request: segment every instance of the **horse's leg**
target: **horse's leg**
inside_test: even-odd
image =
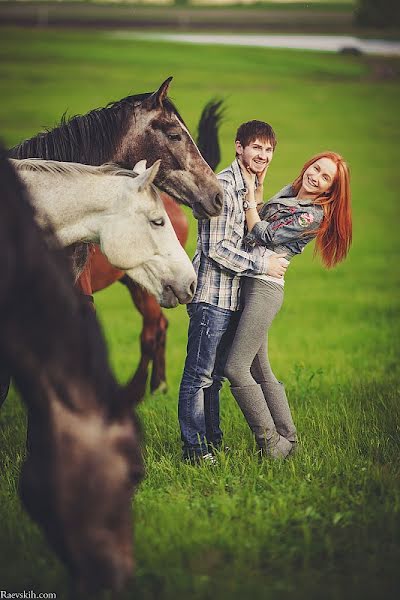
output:
[[[152,370],[150,382],[150,389],[153,394],[156,391],[166,393],[168,388],[166,377],[166,337],[168,325],[168,321],[158,304],[153,297],[149,296],[149,301],[146,306],[149,314],[152,313],[153,318],[157,310],[159,313],[159,318],[156,327],[156,341],[153,356]]]
[[[135,305],[143,317],[143,327],[141,335],[141,357],[140,362],[132,380],[132,385],[135,389],[138,400],[142,399],[145,393],[145,389],[147,380],[149,364],[152,360],[153,364],[150,386],[151,392],[167,390],[165,366],[165,357],[166,331],[168,326],[168,322],[155,298],[149,294],[129,278],[125,276],[120,280],[128,289]]]
[[[166,335],[168,322],[155,298],[146,292],[126,276],[119,280],[126,285],[131,295],[133,302],[143,317],[143,327],[141,335],[141,359],[131,383],[135,395],[138,400],[142,399],[145,393],[148,374],[149,363],[152,362],[152,371],[150,383],[150,389],[153,394],[156,390],[167,392],[166,371]],[[180,243],[183,247],[187,240],[189,227],[188,220],[181,207],[171,198],[165,194],[161,194],[163,203]]]
[[[119,279],[128,289],[135,305],[143,317],[143,326],[141,336],[141,356],[139,364],[130,384],[133,401],[140,401],[145,394],[149,365],[152,361],[152,371],[150,385],[151,392],[158,390],[167,391],[165,354],[166,346],[166,333],[168,325],[168,321],[162,312],[161,308],[154,298],[121,272],[112,267],[96,246],[90,258],[91,274],[91,288],[94,292],[107,286]],[[168,195],[162,194],[163,203],[180,243],[183,247],[187,240],[189,227],[187,218],[181,207],[174,202]]]

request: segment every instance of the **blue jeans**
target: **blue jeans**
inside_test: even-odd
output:
[[[240,316],[239,312],[227,310],[205,303],[192,303],[188,305],[189,323],[187,354],[179,394],[179,405],[178,410],[184,458],[207,453],[210,445],[217,447],[221,445],[222,433],[219,423],[219,393],[222,386],[224,369],[228,353],[231,346]]]

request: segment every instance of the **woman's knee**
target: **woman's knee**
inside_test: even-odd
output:
[[[228,359],[225,368],[224,374],[232,386],[236,387],[237,386],[243,385],[243,381],[247,379],[247,376],[251,376],[250,373],[250,368],[246,369],[237,361]]]

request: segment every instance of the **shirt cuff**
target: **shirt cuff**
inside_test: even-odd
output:
[[[254,266],[255,266],[254,273],[258,275],[266,275],[268,271],[269,265],[269,256],[265,256],[263,257],[259,257],[256,262]]]

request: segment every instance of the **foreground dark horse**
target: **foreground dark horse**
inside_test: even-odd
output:
[[[0,361],[12,375],[28,409],[29,429],[29,452],[20,478],[20,493],[24,504],[31,517],[40,524],[54,550],[67,566],[80,587],[103,587],[120,588],[132,572],[131,496],[143,473],[139,427],[128,400],[129,394],[116,383],[108,364],[105,345],[94,313],[75,291],[69,271],[59,250],[50,251],[34,221],[33,212],[22,185],[1,150],[0,155],[0,236],[2,247],[0,260]]]
[[[138,285],[128,278],[124,276],[124,272],[113,268],[97,247],[94,247],[87,265],[77,283],[83,293],[90,295],[94,292],[101,290],[118,280],[126,286],[135,305],[143,317],[143,326],[140,339],[141,345],[141,358],[132,383],[136,401],[141,400],[145,393],[149,365],[152,365],[150,384],[151,393],[157,390],[162,391],[167,390],[166,375],[166,337],[168,321],[156,300]],[[218,137],[218,129],[222,116],[222,100],[215,100],[209,102],[204,108],[199,122],[197,143],[202,155],[214,171],[220,160],[220,153]],[[180,206],[164,193],[162,196],[165,208],[172,223],[180,243],[184,246],[188,235],[188,221]]]

